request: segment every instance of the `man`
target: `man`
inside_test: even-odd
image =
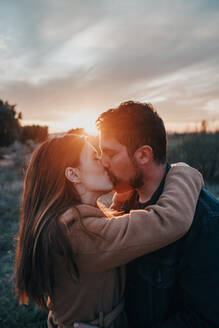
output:
[[[153,328],[219,327],[219,202],[203,188],[198,201],[197,207],[192,226],[187,234],[182,238],[170,245],[134,261],[128,265],[128,275],[126,295],[126,308],[131,328]],[[166,176],[170,167],[166,158],[167,145],[165,128],[162,120],[151,105],[129,101],[121,104],[117,108],[106,111],[98,117],[97,123],[100,133],[100,146],[102,153],[102,161],[112,180],[118,193],[114,200],[114,208],[119,208],[126,212],[132,209],[140,209],[156,202],[161,194]],[[125,201],[121,196],[132,194],[131,198]],[[126,194],[119,194],[125,190]],[[135,192],[130,191],[131,187]]]

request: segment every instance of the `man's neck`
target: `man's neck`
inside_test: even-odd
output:
[[[166,164],[167,163],[159,165],[155,164],[149,168],[146,169],[144,176],[144,185],[140,188],[137,189],[137,190],[139,197],[139,201],[140,203],[144,203],[150,200],[152,196],[158,188],[165,174],[166,170]]]

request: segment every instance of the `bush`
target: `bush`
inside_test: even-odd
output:
[[[9,105],[9,103],[7,102],[3,102],[0,98],[0,147],[6,147],[12,144],[19,136],[21,128],[19,120],[20,120],[22,116],[21,113],[17,113],[15,109],[16,105]]]
[[[22,143],[26,143],[27,140],[32,140],[37,143],[40,143],[44,141],[48,138],[48,126],[32,125],[26,125],[28,126],[23,126],[21,132],[20,136],[20,140]]]
[[[185,162],[201,171],[205,179],[210,182],[214,182],[219,181],[219,132],[212,133],[208,133],[204,131],[199,133],[185,134],[178,137],[176,135],[171,137],[169,142],[170,144],[169,148],[168,157],[170,162],[176,162],[181,161]]]
[[[87,135],[84,129],[85,128],[75,128],[71,129],[66,133],[70,134],[83,135]]]

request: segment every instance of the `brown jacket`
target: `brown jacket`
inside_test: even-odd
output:
[[[172,167],[167,176],[163,193],[155,205],[148,206],[146,210],[135,210],[127,214],[115,218],[107,219],[99,209],[85,205],[79,206],[84,225],[88,230],[98,233],[102,238],[90,238],[81,228],[79,219],[73,208],[69,210],[60,217],[61,224],[69,224],[69,234],[72,244],[72,252],[80,273],[80,279],[76,284],[71,278],[61,256],[56,256],[54,261],[55,297],[51,306],[52,312],[58,323],[59,327],[72,327],[74,322],[84,322],[91,323],[96,319],[100,319],[94,323],[98,326],[114,328],[127,326],[123,312],[114,320],[108,320],[110,315],[101,324],[101,318],[112,311],[120,302],[123,298],[125,285],[125,271],[124,264],[144,254],[152,252],[173,242],[182,237],[189,230],[195,212],[196,204],[203,182],[201,174],[196,170],[185,165],[179,164]]]

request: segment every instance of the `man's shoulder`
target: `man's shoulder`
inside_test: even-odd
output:
[[[202,188],[197,204],[195,215],[195,219],[201,217],[206,220],[203,220],[204,223],[207,223],[210,218],[215,217],[219,217],[219,202],[207,189],[203,188]]]
[[[219,228],[219,201],[210,193],[204,188],[203,188],[200,193],[192,225],[187,233],[182,239],[182,244],[185,249],[189,249],[188,245],[191,245],[195,241],[200,244],[206,245],[206,243],[209,244],[215,243],[218,238]]]
[[[215,231],[215,234],[218,234],[219,220],[219,201],[210,193],[204,188],[203,188],[200,193],[193,222],[191,227],[187,233],[181,238],[173,243],[158,250],[152,253],[139,258],[139,262],[151,261],[151,258],[158,260],[158,262],[166,261],[166,259],[177,259],[180,253],[186,247],[187,243],[190,244],[190,242],[198,238],[203,238],[203,234],[199,233],[202,231],[206,231],[209,229],[205,229],[205,224],[209,224],[212,225],[216,224],[215,229],[213,225],[211,231]]]

